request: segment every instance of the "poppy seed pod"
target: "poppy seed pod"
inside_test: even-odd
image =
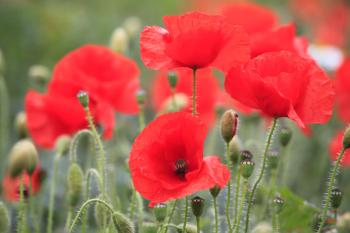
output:
[[[186,232],[185,233],[197,233],[197,229],[196,226],[195,226],[191,224],[187,224],[186,226],[186,230],[185,228]],[[180,233],[184,233],[183,231],[183,224],[179,224],[177,227],[177,232]]]
[[[192,211],[194,216],[199,217],[203,214],[204,205],[205,201],[204,199],[198,196],[195,197],[191,199],[191,203]]]
[[[273,201],[275,211],[277,212],[275,213],[280,213],[283,209],[284,204],[284,200],[281,197],[277,196]]]
[[[279,159],[279,155],[278,151],[271,151],[268,155],[268,160],[270,169],[277,169],[279,161],[280,157]]]
[[[279,137],[279,141],[281,145],[285,147],[286,146],[288,145],[292,137],[292,133],[291,129],[287,127],[283,127],[280,132]]]
[[[82,90],[78,92],[77,97],[81,105],[85,108],[87,108],[89,104],[89,95],[86,91],[82,91]]]
[[[242,150],[240,153],[240,161],[248,160],[252,160],[253,158],[253,154],[248,150]]]
[[[26,171],[31,175],[35,169],[39,160],[38,157],[38,153],[34,145],[30,140],[26,139],[21,139],[23,140],[18,141],[12,148],[9,155],[9,168],[10,174],[13,178],[19,175],[24,171]]]
[[[62,155],[68,152],[69,148],[70,148],[71,138],[71,137],[67,135],[63,135],[59,137],[56,141],[56,152],[61,154]]]
[[[344,214],[339,217],[336,225],[338,232],[339,233],[346,233],[350,232],[350,212],[348,212]]]
[[[273,233],[273,229],[270,223],[264,222],[262,222],[257,225],[256,225],[252,231],[252,233]]]
[[[155,216],[158,222],[163,222],[165,219],[167,215],[167,205],[164,203],[158,203],[160,204],[156,204],[153,209],[154,213]]]
[[[340,206],[342,201],[343,195],[342,191],[338,188],[333,188],[331,194],[331,202],[332,208],[336,209]]]
[[[138,35],[141,29],[142,25],[142,24],[139,18],[134,16],[132,16],[127,18],[126,18],[123,24],[123,26],[126,31],[130,37],[134,37]]]
[[[345,131],[343,139],[343,145],[344,149],[346,149],[350,148],[350,127],[348,127]]]
[[[209,190],[213,198],[216,198],[219,194],[221,190],[221,188],[217,185],[214,186],[214,187]]]
[[[169,72],[168,73],[168,81],[171,88],[175,88],[177,84],[178,78],[177,73],[172,71],[171,71]]]
[[[145,98],[146,94],[144,90],[143,89],[139,89],[141,90],[137,91],[136,96],[137,101],[139,105],[143,105],[145,102]]]
[[[51,74],[50,75],[50,71],[46,66],[40,65],[34,65],[30,67],[28,73],[29,78],[35,82],[36,83],[40,84],[44,84],[48,82],[50,78]]]
[[[10,225],[10,221],[8,211],[5,206],[1,201],[0,204],[0,233],[4,233],[8,232]]]
[[[223,115],[221,119],[221,134],[226,143],[229,143],[233,138],[236,135],[238,122],[238,114],[236,113],[232,110],[227,110]]]
[[[110,47],[113,51],[118,52],[123,54],[128,51],[129,45],[129,37],[125,29],[120,27],[117,27],[112,34],[110,42]]]
[[[112,217],[113,221],[113,223],[115,227],[118,231],[118,232],[129,233],[134,233],[134,229],[131,221],[126,217],[122,214],[118,212],[115,212]]]
[[[240,165],[241,167],[240,169],[242,176],[246,179],[250,178],[253,173],[255,164],[252,160],[243,160]]]
[[[19,138],[22,139],[27,137],[28,135],[27,121],[25,112],[21,111],[16,115],[15,122],[15,129],[17,133]]]
[[[69,202],[72,207],[75,207],[79,202],[81,195],[83,191],[83,182],[84,176],[82,171],[80,167],[77,163],[73,163],[70,167],[68,171],[67,181],[68,185],[68,190]]]

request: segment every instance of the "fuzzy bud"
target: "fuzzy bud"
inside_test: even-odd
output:
[[[342,191],[338,188],[333,188],[331,194],[331,202],[332,208],[337,209],[338,209],[341,204],[343,196],[343,195]]]
[[[118,231],[118,232],[129,233],[133,233],[135,232],[133,226],[132,222],[125,216],[122,214],[118,212],[115,212],[112,217],[113,221],[113,223],[115,227]]]
[[[337,227],[338,233],[349,233],[350,231],[350,212],[348,212],[344,214],[340,216],[339,217],[336,225]]]
[[[177,73],[172,71],[171,71],[169,72],[168,73],[168,81],[171,88],[175,88],[177,84],[178,78]]]
[[[118,28],[116,28],[112,35],[110,42],[110,46],[113,51],[118,52],[123,54],[128,50],[129,46],[129,37],[125,29],[120,27]]]
[[[145,98],[146,94],[144,90],[143,89],[139,89],[141,90],[137,91],[136,96],[137,101],[139,105],[144,105],[145,101]]]
[[[154,212],[154,214],[158,222],[163,222],[165,219],[167,215],[167,205],[164,203],[160,203],[156,205],[155,205],[153,210]]]
[[[203,214],[204,205],[205,201],[204,199],[198,196],[195,197],[191,199],[191,203],[192,211],[194,216],[199,217]]]
[[[63,135],[59,137],[56,141],[56,146],[55,144],[56,152],[61,154],[62,154],[62,155],[68,152],[69,148],[70,148],[71,138],[69,135]]]
[[[240,159],[240,142],[238,138],[239,137],[234,137],[233,140],[230,141],[229,146],[230,159],[232,163],[233,164],[237,164]]]
[[[281,197],[277,196],[273,201],[275,211],[277,212],[275,213],[280,213],[283,209],[284,205],[284,201]]]
[[[123,26],[126,31],[130,37],[134,37],[138,35],[141,29],[142,25],[141,21],[138,17],[132,16],[127,18],[126,18],[123,24]]]
[[[15,122],[15,129],[17,133],[19,138],[22,139],[27,137],[28,136],[28,132],[26,116],[25,112],[21,111],[16,115]]]
[[[79,91],[77,95],[77,97],[81,105],[85,108],[87,108],[89,104],[89,94],[85,91]]]
[[[229,143],[236,134],[237,130],[238,122],[238,114],[236,113],[232,110],[227,110],[223,115],[221,119],[221,134],[226,143]]]
[[[9,168],[10,174],[12,177],[16,177],[22,173],[24,171],[26,171],[31,175],[34,171],[36,167],[39,160],[38,155],[38,153],[34,145],[30,140],[26,139],[21,139],[23,140],[18,141],[12,148],[9,155]]]
[[[245,179],[249,179],[253,173],[255,165],[255,163],[251,160],[246,159],[246,160],[241,161],[240,168],[241,174]]]
[[[350,148],[350,127],[348,127],[345,131],[343,139],[343,145],[344,149],[346,149]]]
[[[187,231],[184,233],[197,233],[197,229],[196,226],[195,226],[191,224],[187,224],[186,227],[185,231]],[[179,233],[183,233],[183,224],[179,224],[177,227],[177,232]]]
[[[28,73],[30,79],[34,81],[33,82],[40,84],[45,84],[49,81],[50,77],[51,76],[50,71],[46,66],[40,65],[34,65],[30,67]]]
[[[77,163],[73,163],[70,167],[68,171],[67,181],[68,185],[68,194],[70,206],[74,207],[78,204],[80,200],[81,194],[83,191],[83,182],[84,176],[82,170],[78,164]]]
[[[280,134],[279,135],[279,141],[281,145],[285,147],[286,146],[288,145],[292,137],[292,133],[291,129],[287,127],[283,127],[281,130]]]
[[[257,225],[256,225],[252,231],[252,233],[273,233],[273,229],[271,225],[272,224],[270,224],[266,222],[262,222]]]
[[[214,187],[209,190],[213,198],[216,198],[219,194],[221,190],[221,188],[217,185],[214,186]]]
[[[103,204],[97,203],[96,204],[94,210],[94,214],[95,220],[97,225],[101,227],[109,224],[111,220],[111,216],[112,218],[110,211],[106,209],[106,208]],[[108,203],[110,203],[110,201],[108,197],[102,194],[98,196],[98,199],[103,200]]]
[[[10,227],[10,221],[8,211],[4,204],[1,201],[0,203],[0,233],[7,233]]]
[[[268,155],[268,160],[270,169],[277,169],[279,161],[279,153],[276,151],[271,151]]]

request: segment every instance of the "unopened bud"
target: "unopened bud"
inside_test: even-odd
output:
[[[212,197],[216,198],[219,194],[221,190],[221,188],[217,185],[214,186],[214,187],[209,190],[212,196]]]
[[[255,164],[252,160],[243,160],[240,165],[241,167],[240,166],[241,175],[246,179],[250,178],[253,173]]]
[[[240,161],[248,160],[252,160],[253,158],[253,157],[252,153],[248,150],[242,150],[240,153]]]
[[[136,95],[137,101],[139,105],[144,105],[145,101],[145,98],[146,94],[144,90],[143,89],[139,89],[141,90],[137,91]]]
[[[252,231],[252,233],[273,233],[273,229],[270,223],[264,222],[262,222],[257,225],[256,225]]]
[[[116,212],[113,215],[113,223],[118,232],[129,233],[134,233],[134,230],[132,222],[125,216],[122,213]]]
[[[350,148],[350,127],[348,127],[345,131],[343,139],[343,145],[344,149],[346,149]]]
[[[279,135],[279,141],[281,145],[285,147],[286,146],[288,145],[292,137],[292,133],[291,129],[287,127],[283,127],[281,130],[280,134]]]
[[[63,135],[59,137],[56,141],[56,152],[62,155],[68,152],[69,148],[70,148],[71,138],[69,135]]]
[[[21,174],[22,174],[23,171],[26,171],[31,175],[34,171],[37,165],[39,159],[38,158],[38,153],[34,145],[30,140],[26,139],[21,139],[23,140],[18,141],[12,148],[9,155],[9,168],[10,174],[12,177],[16,177]]]
[[[232,110],[227,110],[223,115],[221,121],[221,132],[222,136],[226,143],[229,143],[236,134],[238,123],[238,114],[236,113]]]
[[[68,193],[70,206],[74,207],[78,204],[80,200],[81,194],[83,191],[83,182],[84,176],[82,171],[80,167],[77,163],[73,163],[70,167],[68,171],[67,181],[68,185]]]
[[[26,116],[25,112],[21,111],[16,115],[15,124],[15,128],[17,132],[19,138],[22,139],[27,137],[28,136],[28,132]]]
[[[116,29],[115,30],[112,35],[110,43],[110,46],[113,51],[118,52],[123,54],[128,50],[129,46],[129,37],[127,33],[123,28],[120,27]]]
[[[187,224],[186,227],[185,231],[187,232],[183,232],[183,224],[179,224],[177,227],[177,232],[180,233],[197,233],[197,229],[196,226],[195,226],[191,224]]]
[[[333,188],[331,194],[331,204],[333,209],[338,209],[341,204],[343,196],[343,195],[342,191],[338,188]]]
[[[45,84],[49,81],[50,77],[51,76],[50,71],[46,66],[40,65],[34,65],[30,67],[28,72],[29,78],[35,82],[36,83],[41,84]]]
[[[194,216],[198,217],[202,216],[204,207],[205,200],[202,198],[198,196],[195,197],[191,199],[191,203],[192,211]]]
[[[141,29],[142,25],[140,19],[138,17],[132,16],[133,17],[128,17],[124,22],[123,26],[124,28],[127,32],[130,37],[134,37],[138,35]]]
[[[158,222],[163,222],[165,219],[167,215],[167,205],[163,203],[158,203],[160,204],[156,204],[153,209],[154,213],[155,216]]]
[[[171,88],[175,88],[177,84],[178,78],[177,73],[172,71],[171,71],[169,72],[168,73],[168,81]]]
[[[350,212],[348,212],[344,214],[340,216],[339,217],[336,225],[337,227],[338,233],[349,233],[350,231]]]
[[[240,159],[240,142],[238,138],[239,137],[234,137],[233,140],[230,141],[229,145],[229,149],[230,159],[232,163],[233,164],[237,164]]]
[[[85,108],[87,108],[89,104],[89,96],[87,92],[85,91],[79,91],[77,95],[77,97],[81,105]]]
[[[4,204],[1,201],[0,204],[0,233],[7,233],[9,231],[10,225],[10,221],[8,211]]]
[[[280,213],[283,209],[284,205],[284,201],[281,197],[277,196],[273,201],[275,211],[277,212],[275,213]]]
[[[277,169],[279,161],[279,153],[276,151],[271,151],[268,155],[268,160],[270,169]]]

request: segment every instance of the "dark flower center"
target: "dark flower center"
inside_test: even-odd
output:
[[[185,177],[186,172],[187,174],[187,165],[185,160],[184,160],[181,159],[176,161],[175,170],[176,175],[181,179],[184,179]]]

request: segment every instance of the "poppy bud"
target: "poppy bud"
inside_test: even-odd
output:
[[[253,158],[253,157],[252,153],[248,150],[242,150],[240,153],[240,159],[241,161],[248,160],[252,160]]]
[[[71,137],[67,135],[63,135],[61,136],[56,140],[56,144],[55,149],[56,147],[56,152],[61,154],[62,155],[69,151],[71,141]]]
[[[177,73],[172,71],[171,71],[169,72],[168,73],[168,81],[171,88],[175,88],[177,84],[178,78]]]
[[[26,171],[31,175],[34,171],[37,165],[39,159],[38,158],[38,153],[34,145],[30,140],[26,139],[21,139],[23,140],[18,141],[12,148],[9,155],[9,168],[10,174],[13,178],[19,175],[24,171]]]
[[[233,164],[237,164],[240,156],[240,143],[238,137],[236,137],[232,140],[230,141],[229,146],[230,159],[232,163]]]
[[[16,115],[15,122],[15,129],[17,133],[19,138],[22,139],[27,137],[28,135],[27,123],[26,116],[25,112],[21,111]]]
[[[158,228],[157,224],[150,222],[145,222],[147,223],[143,223],[142,229],[142,233],[153,233],[157,232]]]
[[[203,214],[204,205],[205,201],[204,199],[198,196],[195,197],[191,199],[191,203],[192,211],[194,216],[199,217]]]
[[[241,175],[246,179],[250,178],[253,173],[255,164],[252,160],[242,160],[240,166],[241,166],[240,171],[241,171]]]
[[[292,133],[291,129],[287,127],[283,127],[280,132],[279,137],[279,141],[281,145],[285,147],[286,146],[288,145],[292,137]]]
[[[50,77],[51,76],[50,71],[46,66],[40,65],[34,65],[30,67],[28,73],[29,78],[34,82],[40,84],[45,84],[49,81]]]
[[[236,134],[238,122],[238,114],[236,113],[232,110],[227,110],[223,115],[221,119],[221,132],[222,136],[226,143],[229,143]]]
[[[184,233],[197,233],[197,229],[196,226],[195,226],[191,224],[187,224],[186,227],[186,232]],[[177,232],[179,233],[183,233],[183,224],[179,224],[177,227]]]
[[[77,97],[79,101],[84,108],[87,108],[89,104],[89,94],[87,92],[83,91],[79,91],[77,95]]]
[[[132,16],[127,18],[126,18],[123,24],[123,26],[126,31],[130,37],[134,37],[138,35],[141,29],[142,25],[142,24],[139,18],[134,16]]]
[[[273,201],[275,211],[277,212],[275,213],[280,213],[282,210],[284,205],[284,201],[281,197],[277,196]]]
[[[137,91],[136,95],[137,101],[139,105],[143,105],[145,102],[145,96],[146,94],[144,90],[143,89],[139,89],[141,90]]]
[[[102,227],[109,224],[112,216],[111,215],[110,211],[106,209],[106,208],[103,204],[97,203],[96,204],[94,210],[94,215],[96,223],[98,226]],[[106,196],[101,194],[101,195],[98,196],[98,199],[102,200],[108,203],[110,203],[109,198]]]
[[[270,223],[264,222],[262,222],[257,225],[256,225],[252,231],[252,233],[273,233],[273,229]]]
[[[221,190],[221,188],[217,185],[214,186],[214,187],[209,190],[212,196],[212,197],[216,198],[219,194]]]
[[[277,169],[279,161],[279,155],[277,151],[271,151],[268,155],[268,160],[270,169]]]
[[[154,214],[158,222],[163,222],[165,219],[167,215],[167,205],[164,203],[160,203],[156,205],[155,205],[153,210],[154,212]]]
[[[334,209],[340,208],[338,207],[340,206],[342,201],[343,195],[342,191],[338,188],[333,188],[331,194],[331,204]]]
[[[128,50],[129,46],[129,37],[125,29],[120,27],[118,28],[116,28],[112,34],[112,36],[110,42],[110,47],[113,51],[118,52],[123,54]]]
[[[113,223],[115,227],[118,231],[118,232],[129,233],[134,233],[134,229],[131,221],[126,217],[122,214],[118,212],[115,212],[112,217],[113,221]]]
[[[350,127],[348,127],[345,131],[343,139],[343,145],[344,149],[346,149],[350,148]]]
[[[349,233],[350,231],[350,212],[348,212],[344,214],[339,217],[336,225],[337,227],[338,233]]]
[[[77,163],[73,163],[70,167],[68,171],[67,181],[68,185],[68,194],[70,206],[75,207],[79,202],[81,195],[83,191],[83,182],[84,176],[82,171],[80,167]]]
[[[0,204],[0,233],[4,233],[8,232],[10,225],[10,221],[8,211],[5,206],[1,201]]]

